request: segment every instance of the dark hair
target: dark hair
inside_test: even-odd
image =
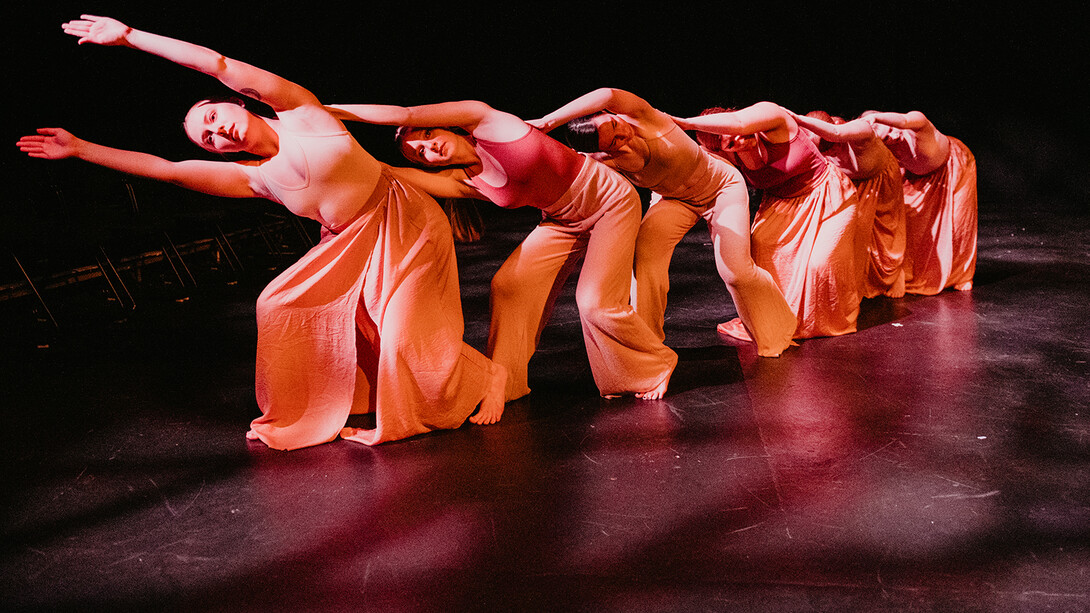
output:
[[[245,109],[246,108],[245,101],[237,96],[225,95],[214,96],[200,100],[192,105],[187,109],[185,117],[183,117],[182,125],[184,130],[186,124],[185,121],[189,114],[193,109],[210,104],[226,103],[233,104]]]
[[[565,138],[569,146],[577,151],[592,153],[600,151],[597,127],[593,120],[596,117],[607,114],[604,110],[571,120],[566,124],[567,132]]]

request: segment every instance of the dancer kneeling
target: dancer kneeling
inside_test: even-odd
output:
[[[896,158],[876,135],[870,122],[860,119],[846,122],[823,111],[810,111],[806,116],[793,115],[800,125],[812,133],[818,147],[855,185],[859,202],[857,216],[860,232],[862,283],[863,298],[871,298],[882,295],[900,299],[905,293],[904,263],[906,238],[905,209],[901,170]]]
[[[295,214],[317,220],[324,228],[322,242],[270,283],[258,300],[256,393],[263,415],[253,421],[248,436],[278,449],[293,449],[345,438],[370,445],[463,424],[478,406],[484,415],[502,410],[505,371],[462,341],[463,324],[451,232],[443,212],[429,195],[400,181],[358,145],[345,128],[308,90],[273,74],[196,45],[130,28],[113,19],[85,15],[63,27],[82,42],[133,47],[209,74],[231,88],[270,105],[276,119],[260,117],[233,103],[204,101],[192,107],[185,118],[185,132],[196,144],[213,153],[251,153],[257,160],[241,162],[191,160],[175,163],[152,155],[109,148],[78,139],[62,129],[46,128],[19,140],[19,148],[33,157],[52,159],[73,157],[113,169],[218,196],[246,198],[262,197],[284,205]],[[345,428],[350,413],[376,412],[376,429]]]
[[[876,133],[896,157],[903,170],[907,238],[905,258],[906,293],[934,296],[947,288],[967,290],[972,288],[977,252],[977,189],[975,157],[963,142],[942,133],[919,110],[907,113],[867,112],[862,118],[873,124]]]
[[[772,274],[796,316],[795,339],[838,335],[855,332],[860,302],[860,272],[857,265],[857,200],[852,182],[823,156],[786,109],[770,102],[761,102],[740,110],[707,109],[702,116],[676,120],[683,128],[697,130],[697,139],[711,154],[720,155],[736,166],[752,187],[762,190],[762,199],[752,227],[753,260]],[[745,337],[745,332],[736,320],[720,326],[725,333]]]

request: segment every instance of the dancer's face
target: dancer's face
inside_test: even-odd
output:
[[[633,127],[625,121],[612,114],[605,114],[594,117],[592,121],[596,126],[598,137],[599,151],[613,154],[621,152],[636,135]]]
[[[404,157],[413,162],[424,166],[435,167],[471,163],[475,160],[467,140],[463,137],[448,130],[437,128],[421,128],[412,130],[402,141],[401,150]]]
[[[190,109],[183,123],[187,135],[192,141],[208,151],[220,153],[233,153],[252,150],[254,143],[250,142],[251,122],[258,119],[239,105],[227,102],[199,104]]]

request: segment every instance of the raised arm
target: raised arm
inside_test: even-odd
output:
[[[841,124],[830,123],[817,118],[791,113],[798,124],[808,129],[827,141],[834,142],[858,142],[875,138],[872,124],[862,119],[857,119]]]
[[[216,78],[229,88],[268,104],[276,111],[288,110],[307,104],[317,104],[316,98],[306,89],[274,74],[245,63],[227,57],[206,47],[132,28],[112,18],[81,14],[81,19],[62,24],[64,32],[79,38],[79,44],[90,43],[109,46],[124,46],[143,51],[196,70]]]
[[[391,172],[401,181],[412,185],[436,198],[469,198],[486,199],[469,181],[462,169],[446,169],[439,171],[426,171],[418,168],[389,166]]]
[[[911,111],[907,113],[885,112],[873,113],[866,115],[863,119],[901,129],[906,129],[917,131],[932,127],[931,123],[922,112],[916,111]]]
[[[651,121],[659,114],[651,105],[638,96],[624,90],[609,88],[600,88],[578,98],[539,119],[526,121],[527,123],[547,132],[574,119],[602,111],[606,111],[616,114],[629,116],[642,121]]]
[[[789,113],[777,104],[770,102],[760,102],[740,110],[709,114],[687,118],[674,118],[683,129],[701,131],[725,135],[742,136],[754,134],[761,132],[773,142],[785,142],[794,136],[797,125]]]
[[[23,137],[16,143],[20,150],[32,157],[52,160],[70,158],[80,159],[97,165],[138,176],[170,183],[196,191],[217,196],[243,198],[259,196],[253,189],[248,176],[239,163],[194,160],[174,162],[149,154],[103,146],[78,138],[61,128],[41,128],[36,134]]]
[[[341,120],[358,121],[375,124],[425,128],[434,127],[460,127],[480,138],[504,142],[520,137],[527,132],[528,126],[523,120],[509,113],[497,110],[483,102],[468,100],[407,107],[388,105],[356,104],[341,104],[327,105],[326,108]]]

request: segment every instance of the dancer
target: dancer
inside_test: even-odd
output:
[[[451,232],[443,212],[431,197],[394,179],[386,168],[369,155],[307,89],[263,70],[223,56],[207,48],[135,29],[109,18],[85,15],[62,26],[82,43],[128,46],[214,76],[230,88],[271,105],[276,119],[259,117],[232,103],[198,102],[186,115],[184,128],[191,140],[212,153],[253,153],[257,161],[232,162],[193,160],[173,162],[148,154],[110,148],[82,140],[59,128],[46,128],[19,140],[18,147],[33,157],[49,159],[73,158],[214,195],[230,197],[263,197],[284,205],[295,214],[317,220],[324,228],[322,242],[271,282],[258,299],[257,398],[263,415],[253,421],[248,437],[278,449],[292,449],[328,442],[338,436],[371,445],[433,430],[459,427],[466,419],[489,424],[503,411],[504,370],[462,342],[463,324]],[[345,428],[350,413],[376,412],[376,429]]]
[[[664,317],[669,287],[669,264],[676,245],[701,217],[706,221],[711,235],[717,270],[726,285],[743,324],[761,356],[779,356],[790,343],[796,326],[794,315],[769,272],[754,265],[750,252],[749,200],[745,182],[738,170],[723,160],[704,151],[667,115],[636,95],[620,89],[602,88],[584,95],[540,119],[528,122],[547,132],[567,122],[570,144],[623,174],[636,185],[652,190],[656,195],[640,226],[634,259],[636,313],[664,340]]]
[[[697,130],[697,140],[711,153],[722,156],[736,166],[750,184],[764,193],[752,227],[752,246],[754,263],[772,273],[797,318],[795,339],[838,335],[855,332],[860,302],[859,279],[856,262],[856,195],[851,181],[826,159],[817,149],[788,111],[771,102],[760,102],[735,112],[713,107],[697,117],[676,120],[682,128]],[[745,331],[736,319],[721,325],[722,332],[744,337]]]
[[[397,137],[402,153],[415,164],[444,170],[435,174],[419,169],[405,169],[403,175],[437,197],[479,197],[505,208],[531,206],[542,209],[544,219],[502,265],[492,281],[489,356],[508,370],[507,401],[529,394],[527,367],[560,288],[581,257],[585,257],[575,293],[592,375],[603,397],[631,393],[642,399],[660,399],[665,392],[678,356],[661,342],[629,305],[633,252],[642,212],[637,191],[616,172],[552,139],[519,118],[474,100],[410,107],[371,105],[333,105],[341,117],[379,124],[401,126]]]
[[[906,207],[906,230],[907,236],[905,262],[906,292],[911,294],[934,295],[950,287],[960,290],[971,290],[977,254],[977,194],[975,158],[968,148],[958,139],[941,134],[922,112],[897,113],[872,111],[864,114],[862,118],[873,124],[876,133],[896,157],[904,172],[903,188]]]
[[[870,123],[860,118],[848,122],[823,111],[812,111],[803,116],[793,115],[800,125],[814,134],[819,150],[850,178],[855,186],[859,202],[857,216],[861,233],[860,246],[867,251],[861,254],[862,286],[863,297],[872,298],[881,295],[896,298],[904,296],[905,210],[901,171],[896,158],[875,134]]]

